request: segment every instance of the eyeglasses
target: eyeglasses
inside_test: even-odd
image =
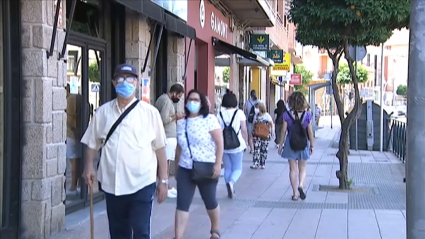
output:
[[[134,83],[132,82],[137,81],[137,78],[132,76],[127,76],[129,77],[117,77],[114,79],[117,83],[121,83],[125,81],[129,83]]]

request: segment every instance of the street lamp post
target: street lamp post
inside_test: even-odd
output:
[[[406,224],[407,239],[421,239],[425,238],[425,161],[425,122],[423,116],[423,112],[425,112],[425,80],[423,79],[425,72],[425,0],[411,0],[410,33],[409,65],[408,80],[408,99],[407,122],[407,140],[406,181],[406,207],[407,211]]]

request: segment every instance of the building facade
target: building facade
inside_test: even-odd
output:
[[[229,67],[229,82],[226,86],[238,95],[242,104],[246,99],[254,81],[261,83],[262,98],[268,99],[271,85],[267,71],[274,63],[266,56],[261,56],[250,49],[249,42],[253,27],[266,27],[273,28],[276,24],[277,13],[270,3],[284,1],[248,1],[243,4],[238,1],[227,0],[215,1],[200,0],[190,1],[172,0],[168,1],[100,0],[85,1],[81,0],[5,0],[0,2],[0,121],[0,214],[0,238],[45,239],[63,230],[66,215],[89,206],[89,189],[82,178],[84,146],[70,148],[71,142],[78,142],[99,106],[116,97],[111,80],[115,66],[125,62],[134,65],[139,71],[142,84],[137,95],[140,99],[152,103],[174,83],[183,83],[187,90],[195,88],[208,95],[213,105],[218,105],[222,87],[215,84],[215,67]],[[105,197],[96,187],[94,201],[99,202]],[[177,105],[177,111],[183,111],[183,101]],[[264,72],[256,77],[256,68]],[[285,48],[285,42],[281,41],[279,48]]]

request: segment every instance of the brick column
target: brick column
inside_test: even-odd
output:
[[[130,64],[136,67],[138,73],[140,74],[144,63],[147,51],[149,46],[150,36],[150,27],[148,23],[146,18],[140,14],[129,9],[126,9],[126,28],[125,32],[126,36],[125,49],[125,53],[126,63]],[[151,62],[149,58],[145,72],[140,77],[149,77]],[[151,80],[151,89],[150,96],[154,95],[155,91],[154,85]],[[139,87],[139,96],[141,96],[141,87]],[[151,48],[151,54],[154,50],[154,47]],[[151,104],[153,99],[151,98]]]
[[[66,65],[63,60],[58,61],[58,51],[62,50],[64,31],[58,28],[53,56],[48,59],[46,51],[50,48],[55,10],[53,0],[34,1],[30,0],[21,0],[22,38],[22,67],[23,95],[22,104],[24,127],[24,138],[22,176],[22,209],[21,214],[22,238],[48,238],[52,235],[57,233],[64,227],[65,209],[64,175],[66,164],[66,148],[65,144],[66,134],[66,92],[65,88],[66,82]],[[62,19],[65,19],[65,7],[63,7]]]

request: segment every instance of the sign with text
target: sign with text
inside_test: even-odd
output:
[[[250,46],[253,51],[269,51],[269,35],[267,34],[251,34],[250,37]]]
[[[291,74],[291,77],[289,83],[291,85],[302,85],[302,75],[300,74]]]
[[[290,71],[291,65],[291,54],[289,53],[287,53],[283,55],[283,58],[282,63],[275,63],[275,65],[273,67],[273,71]]]
[[[152,1],[166,10],[170,12],[187,22],[188,6],[187,0],[152,0]]]
[[[283,50],[270,50],[268,53],[268,57],[274,61],[274,63],[283,63],[283,54],[284,56]]]

